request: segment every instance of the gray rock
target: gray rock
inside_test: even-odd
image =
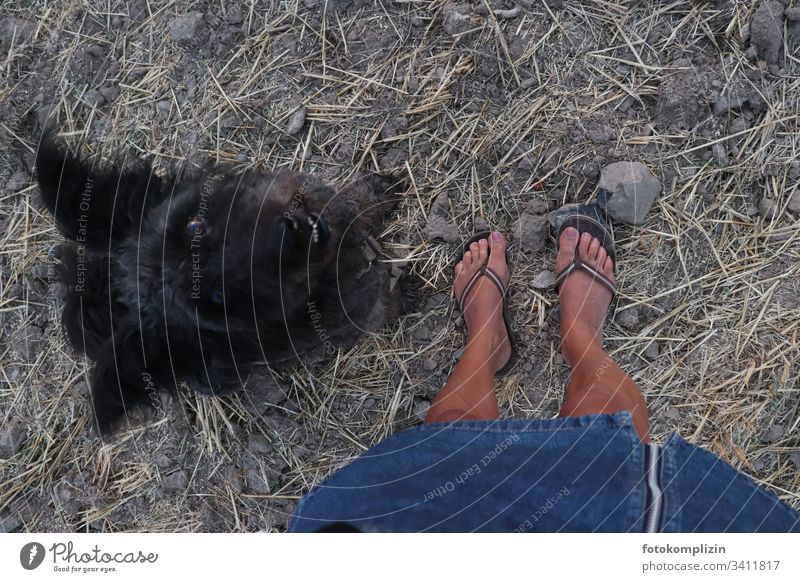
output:
[[[402,148],[391,148],[385,155],[380,158],[379,165],[382,170],[387,171],[403,166],[408,158],[408,154],[406,150]]]
[[[762,440],[768,443],[772,443],[779,440],[784,436],[785,432],[785,427],[781,425],[771,425],[765,432],[762,436]]]
[[[796,189],[791,195],[789,199],[787,207],[790,212],[796,213],[800,213],[800,189]]]
[[[165,490],[170,491],[182,491],[186,489],[188,485],[188,478],[186,473],[182,470],[178,470],[164,477],[162,482]]]
[[[721,167],[725,167],[729,165],[729,160],[725,146],[721,143],[716,143],[712,148],[712,156],[716,164]]]
[[[6,509],[0,512],[0,533],[12,533],[22,526],[22,521],[17,512],[12,512]]]
[[[431,402],[425,399],[415,398],[414,403],[413,410],[413,414],[416,419],[421,422],[424,422],[426,416],[431,406]]]
[[[523,250],[532,251],[544,249],[548,241],[549,223],[547,216],[536,215],[525,212],[520,217],[514,224],[513,234],[514,238],[520,245]]]
[[[408,127],[408,119],[404,116],[397,116],[387,120],[381,130],[380,135],[382,139],[389,139],[400,135],[406,131]]]
[[[491,230],[491,227],[489,223],[485,218],[479,216],[474,219],[473,224],[474,228],[476,232],[481,232]]]
[[[546,270],[536,275],[532,281],[531,285],[536,289],[542,290],[551,288],[555,282],[555,275],[552,271]]]
[[[197,11],[192,11],[182,15],[178,16],[169,23],[169,28],[172,39],[177,42],[193,40],[197,36],[203,21],[203,14]]]
[[[27,436],[27,432],[25,427],[20,420],[15,418],[4,424],[0,429],[0,458],[9,458],[15,455],[20,451]]]
[[[712,106],[712,112],[718,116],[727,113],[732,110],[741,108],[748,101],[748,95],[744,90],[732,88],[730,88],[721,93],[719,97],[715,100]]]
[[[587,138],[594,143],[602,144],[607,143],[614,137],[614,129],[609,126],[599,126],[587,130]]]
[[[425,240],[431,241],[439,239],[449,243],[456,243],[459,239],[459,233],[457,225],[456,225],[446,218],[438,215],[430,215],[427,223],[421,232]]]
[[[637,225],[643,223],[657,196],[661,191],[661,183],[643,163],[623,161],[614,163],[606,166],[602,169],[599,184],[599,205],[605,209],[611,217],[621,222]]]
[[[656,360],[660,354],[660,347],[658,341],[653,341],[644,349],[644,357],[650,361]]]
[[[790,453],[789,457],[791,462],[792,462],[796,469],[800,470],[800,451],[794,451]]]
[[[619,313],[616,317],[616,322],[622,327],[626,329],[631,330],[638,328],[640,322],[638,313],[636,309],[628,309]]]
[[[758,208],[758,212],[761,217],[767,220],[773,220],[775,217],[779,209],[775,201],[767,197],[763,197],[759,203]]]
[[[162,469],[166,469],[172,465],[171,459],[162,451],[157,451],[154,455],[154,462],[156,466]]]
[[[777,64],[782,60],[783,44],[783,24],[784,6],[779,0],[766,0],[757,9],[750,24],[751,44],[755,49],[759,60],[763,60],[772,65]]]
[[[445,5],[442,11],[443,27],[446,32],[451,35],[458,35],[465,32],[471,28],[470,16],[471,8],[469,5],[458,5],[452,2]]]
[[[10,192],[17,192],[29,186],[31,182],[31,177],[26,171],[18,171],[11,175],[6,184],[6,189]]]
[[[304,125],[307,111],[305,107],[302,107],[291,115],[286,126],[285,130],[288,135],[294,135],[300,132]]]

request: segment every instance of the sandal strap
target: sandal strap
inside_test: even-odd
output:
[[[476,273],[475,273],[466,286],[458,302],[459,308],[462,313],[464,312],[464,306],[469,295],[480,278],[484,276],[488,277],[497,288],[504,301],[507,290],[499,276],[485,263]]]
[[[616,294],[616,287],[614,283],[604,275],[582,261],[577,255],[577,248],[576,255],[572,262],[569,266],[564,269],[557,275],[553,286],[556,290],[566,279],[570,275],[576,270],[584,271],[605,286],[612,294],[612,299]]]

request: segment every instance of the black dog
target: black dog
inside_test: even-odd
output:
[[[62,322],[72,344],[96,361],[91,380],[93,406],[98,429],[108,435],[131,406],[158,401],[154,387],[171,388],[184,381],[189,388],[205,394],[219,394],[240,388],[254,363],[286,364],[317,348],[331,354],[337,346],[352,344],[363,332],[376,330],[408,309],[410,293],[402,278],[395,286],[388,263],[368,260],[363,249],[370,227],[379,226],[393,208],[403,187],[395,177],[368,174],[338,192],[306,175],[288,172],[158,177],[146,163],[132,168],[95,168],[50,138],[44,139],[37,158],[37,177],[44,202],[66,237],[74,241],[61,249],[61,277],[68,286]]]

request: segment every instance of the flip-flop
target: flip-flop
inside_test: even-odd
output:
[[[598,239],[612,261],[616,271],[616,256],[613,235],[609,227],[600,220],[585,213],[577,212],[566,217],[559,228],[556,238],[559,242],[561,236],[566,228],[571,227],[575,228],[579,234],[588,233],[593,237]],[[612,299],[617,293],[615,284],[602,274],[582,261],[579,257],[578,245],[576,245],[574,259],[569,265],[557,274],[552,287],[557,291],[560,285],[575,271],[583,271],[591,276],[612,292]]]
[[[486,260],[480,268],[469,281],[462,292],[460,298],[454,296],[459,309],[463,314],[466,300],[480,278],[485,276],[496,286],[502,297],[503,305],[503,318],[511,349],[511,353],[506,364],[495,373],[495,377],[500,378],[509,374],[518,360],[517,346],[508,314],[505,301],[508,288],[503,284],[501,279],[488,265],[488,255]],[[463,259],[463,255],[468,251],[471,244],[490,237],[491,231],[483,231],[474,235],[464,243],[461,253],[455,258],[454,265]]]

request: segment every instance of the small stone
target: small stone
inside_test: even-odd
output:
[[[186,489],[188,485],[188,478],[186,474],[183,470],[178,470],[164,477],[162,482],[165,490],[170,491],[182,491]]]
[[[533,170],[535,166],[533,162],[530,157],[526,155],[518,162],[517,166],[521,171],[529,172]]]
[[[785,427],[781,425],[771,425],[765,432],[762,437],[763,442],[772,443],[779,440],[784,436],[785,432]]]
[[[422,362],[423,367],[427,372],[431,372],[435,370],[439,367],[439,363],[432,358],[427,358]]]
[[[422,341],[426,341],[430,340],[431,336],[431,331],[429,327],[425,325],[421,325],[416,328],[412,333],[413,339]]]
[[[171,107],[171,102],[168,100],[161,100],[157,102],[155,106],[157,111],[162,114],[169,114]]]
[[[265,495],[271,493],[271,489],[268,480],[263,476],[262,472],[254,468],[252,468],[247,470],[246,475],[246,481],[249,488],[254,492],[258,494],[263,494]]]
[[[449,243],[456,243],[459,239],[459,234],[458,227],[446,218],[438,215],[430,215],[426,225],[422,231],[422,235],[426,240],[430,241],[439,239]]]
[[[800,451],[792,451],[789,456],[790,460],[794,466],[797,470],[800,470]]]
[[[546,270],[536,275],[532,281],[532,286],[536,289],[542,290],[551,288],[555,282],[555,275],[552,271]]]
[[[162,451],[157,451],[154,455],[154,462],[156,466],[162,469],[166,469],[172,465],[171,459]]]
[[[379,163],[381,170],[388,171],[402,167],[408,159],[408,154],[406,150],[401,148],[391,148],[385,155],[380,158]]]
[[[300,132],[304,125],[307,111],[305,107],[302,107],[291,115],[286,126],[285,130],[288,135],[294,135]]]
[[[619,313],[616,317],[616,322],[622,327],[629,330],[637,328],[640,322],[638,313],[636,309],[628,309]]]
[[[758,208],[758,212],[761,217],[767,220],[773,220],[775,217],[779,209],[775,201],[767,197],[763,197],[759,203]]]
[[[757,9],[750,24],[751,44],[756,50],[758,58],[772,65],[777,64],[782,59],[783,45],[783,25],[784,7],[783,3],[777,0],[766,0]]]
[[[89,89],[84,93],[83,97],[83,101],[87,104],[92,107],[98,107],[102,106],[105,102],[105,98],[101,91],[94,89]]]
[[[793,22],[800,21],[800,7],[792,7],[790,8],[786,8],[784,15],[787,20]]]
[[[548,217],[544,216],[531,214],[526,212],[515,222],[513,231],[515,240],[519,243],[523,250],[534,251],[544,249],[548,241],[549,225]]]
[[[242,12],[241,7],[237,6],[231,6],[228,11],[226,17],[227,22],[232,25],[238,25],[242,23],[244,19]]]
[[[17,192],[29,186],[31,182],[31,177],[26,171],[18,171],[11,175],[6,184],[6,189],[10,192]]]
[[[721,143],[716,143],[712,148],[712,156],[716,164],[720,167],[725,167],[729,165],[729,161],[727,153],[723,144]]]
[[[479,216],[474,219],[473,224],[476,232],[482,232],[491,230],[491,227],[489,223],[485,218]]]
[[[794,213],[800,213],[800,189],[796,189],[792,194],[789,199],[787,206],[788,210]]]
[[[424,422],[426,416],[431,406],[430,400],[422,399],[415,399],[413,409],[413,414],[419,422]]]
[[[117,29],[121,27],[123,22],[121,18],[118,16],[113,16],[111,20],[111,24],[112,28]]]
[[[22,526],[22,521],[19,517],[18,513],[5,509],[0,512],[0,533],[12,533]]]
[[[449,34],[455,36],[465,32],[471,28],[470,17],[471,6],[467,5],[457,5],[451,2],[445,5],[442,11],[443,25],[444,30]]]
[[[660,354],[660,347],[658,341],[653,341],[644,349],[644,357],[650,361],[656,360]]]
[[[170,33],[173,40],[177,42],[186,41],[190,41],[194,39],[198,33],[203,20],[203,14],[197,11],[192,11],[188,13],[174,18],[169,24]]]
[[[607,143],[611,140],[614,134],[613,128],[606,126],[600,126],[587,130],[587,138],[594,143],[602,144]]]
[[[385,140],[395,137],[404,133],[408,127],[408,119],[404,116],[397,116],[387,120],[387,121],[382,128],[380,134],[381,138]]]
[[[681,414],[679,409],[675,407],[670,407],[665,411],[665,416],[671,420],[676,421],[681,420]]]
[[[644,222],[647,214],[661,190],[661,183],[644,164],[637,162],[622,161],[605,166],[601,171],[598,202],[601,207],[605,208],[609,215],[620,222],[637,225]]]
[[[24,442],[27,436],[27,432],[25,426],[17,419],[13,419],[0,427],[0,458],[8,458],[12,457],[21,451]]]

